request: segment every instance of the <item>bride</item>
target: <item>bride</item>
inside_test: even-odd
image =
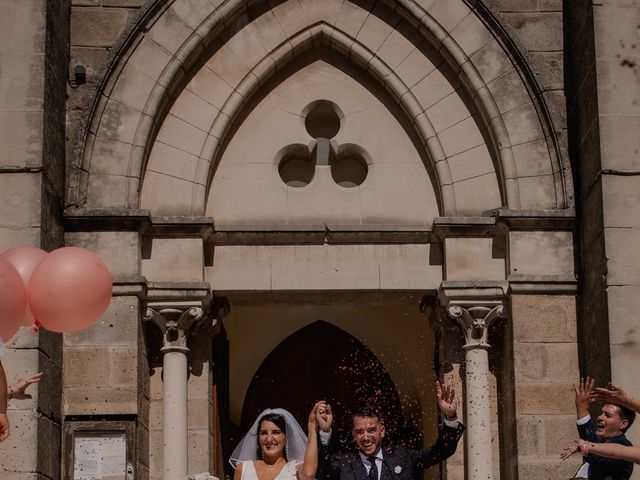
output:
[[[318,457],[316,412],[322,402],[318,402],[314,406],[308,418],[308,438],[290,412],[279,408],[266,410],[261,413],[245,436],[231,454],[230,463],[235,469],[234,480],[313,480],[318,466]]]

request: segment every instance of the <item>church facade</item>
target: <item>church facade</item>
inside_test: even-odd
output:
[[[383,411],[392,439],[417,447],[434,441],[439,420],[435,399],[435,380],[455,385],[467,431],[454,458],[424,474],[426,479],[569,479],[579,460],[559,462],[559,451],[576,437],[573,385],[582,375],[621,385],[632,394],[640,394],[632,367],[640,356],[637,310],[640,305],[640,193],[640,76],[638,72],[640,7],[637,1],[469,0],[11,0],[3,3],[0,36],[1,251],[24,243],[50,250],[66,245],[84,246],[101,256],[114,276],[112,303],[101,321],[74,335],[21,331],[8,343],[10,353],[2,360],[10,380],[38,370],[46,373],[33,400],[9,405],[12,436],[0,446],[3,479],[105,479],[176,480],[204,471],[221,478],[232,474],[226,459],[234,445],[262,408],[285,407],[302,421],[315,400],[325,398],[335,406],[337,427],[348,433],[349,412],[356,403],[375,402]]]

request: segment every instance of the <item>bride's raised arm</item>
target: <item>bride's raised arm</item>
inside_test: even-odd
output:
[[[317,425],[316,414],[320,402],[317,402],[312,409],[309,415],[308,422],[308,436],[304,459],[303,463],[298,470],[298,476],[299,480],[313,480],[317,471],[318,463]]]

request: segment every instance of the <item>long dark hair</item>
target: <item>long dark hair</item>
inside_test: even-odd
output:
[[[260,444],[260,433],[263,421],[267,421],[274,424],[286,435],[286,423],[285,419],[281,414],[275,413],[267,413],[260,418],[258,423],[256,432],[257,450],[257,458],[262,459],[262,452]],[[285,448],[283,452],[284,459],[288,461],[287,456],[286,447],[285,443]]]

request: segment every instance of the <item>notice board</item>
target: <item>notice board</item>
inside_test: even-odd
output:
[[[107,420],[99,421],[67,420],[65,424],[65,480],[135,480],[134,470],[135,440],[135,421],[119,421]]]

